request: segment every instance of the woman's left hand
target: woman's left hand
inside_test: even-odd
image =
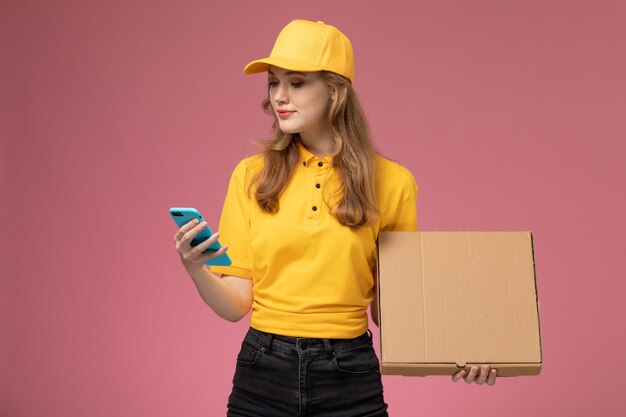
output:
[[[458,372],[452,376],[452,381],[457,382],[463,378],[466,383],[470,384],[474,382],[479,385],[488,384],[486,385],[493,386],[496,382],[497,369],[492,369],[487,365],[483,365],[480,370],[480,374],[477,378],[479,367],[477,366],[472,366],[469,372],[466,377],[466,370],[462,370]]]

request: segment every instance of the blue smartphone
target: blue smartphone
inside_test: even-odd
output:
[[[204,220],[199,211],[194,208],[182,207],[172,207],[169,210],[171,216],[179,227],[180,228],[191,220],[196,219],[201,222]],[[206,265],[225,266],[229,266],[233,263],[226,253],[222,255],[208,260],[204,262]],[[193,238],[191,244],[192,247],[196,246],[210,237],[213,233],[208,226],[204,229]],[[202,252],[205,253],[216,251],[222,247],[218,241]]]

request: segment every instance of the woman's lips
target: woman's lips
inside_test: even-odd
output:
[[[277,112],[280,118],[286,118],[290,116],[291,114],[295,113],[295,111],[291,111],[279,110]]]

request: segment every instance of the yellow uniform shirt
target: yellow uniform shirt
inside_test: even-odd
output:
[[[283,335],[301,337],[352,338],[364,333],[368,327],[367,307],[373,299],[374,280],[372,273],[376,259],[376,241],[378,232],[383,230],[412,231],[417,230],[416,202],[417,186],[412,174],[403,166],[377,155],[376,159],[379,179],[376,195],[380,217],[376,223],[356,230],[340,224],[330,213],[326,202],[336,201],[339,179],[331,165],[331,157],[320,158],[312,154],[298,141],[301,158],[292,178],[281,196],[279,212],[272,214],[260,210],[252,191],[248,196],[248,186],[251,179],[263,166],[262,154],[241,160],[232,174],[219,225],[220,243],[229,246],[228,253],[234,263],[228,267],[211,267],[211,271],[253,280],[253,301],[250,325],[258,330]]]

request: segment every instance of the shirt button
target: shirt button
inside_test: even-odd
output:
[[[323,162],[318,162],[318,166],[321,167],[323,166]]]
[[[317,211],[317,207],[315,206],[313,206],[312,209],[313,211]]]
[[[314,186],[319,189],[321,186],[319,183]]]

